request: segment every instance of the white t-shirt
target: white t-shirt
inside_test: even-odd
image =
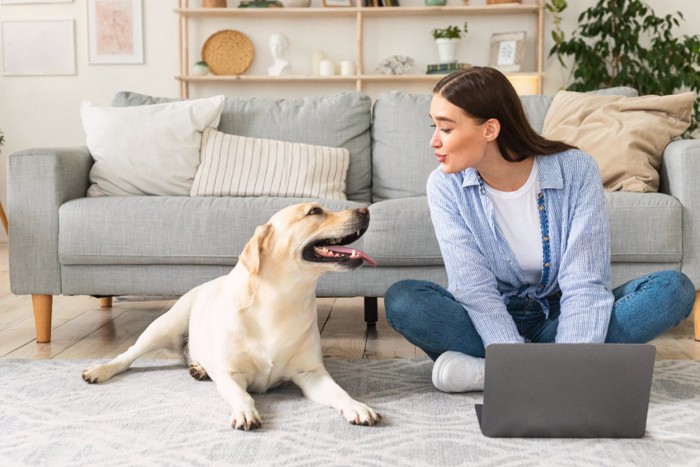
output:
[[[535,160],[529,177],[525,184],[517,190],[512,192],[505,192],[497,190],[484,183],[486,193],[493,205],[497,224],[519,263],[527,283],[538,284],[541,278],[543,259],[542,238],[539,213],[537,201],[537,196],[540,191],[537,160]]]

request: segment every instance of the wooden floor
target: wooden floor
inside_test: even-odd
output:
[[[7,244],[0,244],[0,358],[47,359],[96,359],[111,358],[127,349],[147,326],[173,304],[173,300],[149,301],[115,301],[112,308],[100,309],[98,299],[86,296],[54,297],[52,343],[36,344],[31,296],[15,296],[10,293]],[[368,331],[364,323],[362,298],[339,298],[335,299],[318,299],[319,324],[325,357],[383,359],[411,357],[424,355],[421,351],[407,342],[389,327],[384,316],[383,302],[379,299],[379,320],[375,330]],[[657,359],[700,359],[700,343],[693,340],[693,322],[689,319],[652,342],[657,348]],[[163,352],[150,354],[146,358],[168,358],[174,356]]]

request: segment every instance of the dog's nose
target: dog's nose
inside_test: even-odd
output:
[[[360,216],[369,218],[369,211],[367,208],[363,207],[364,208],[359,208],[356,210],[357,212]]]

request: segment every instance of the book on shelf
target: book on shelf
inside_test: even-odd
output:
[[[399,4],[399,0],[362,0],[362,6],[367,7],[396,7],[400,6]]]
[[[237,8],[280,8],[285,6],[279,1],[275,0],[241,0]]]
[[[468,63],[462,63],[456,62],[458,63],[435,64],[431,64],[427,65],[427,74],[447,74],[464,69],[472,67],[472,65]]]

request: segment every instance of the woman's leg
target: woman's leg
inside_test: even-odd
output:
[[[443,352],[451,350],[481,358],[485,356],[483,343],[462,305],[457,302],[449,291],[438,285],[428,281],[404,280],[392,285],[385,294],[384,301],[387,319],[390,325],[410,342],[420,348],[433,360],[437,359]]]
[[[610,343],[646,343],[657,337],[689,316],[695,299],[695,287],[687,276],[679,272],[670,270],[653,273],[640,277],[618,287],[614,291],[615,301],[606,339]]]

